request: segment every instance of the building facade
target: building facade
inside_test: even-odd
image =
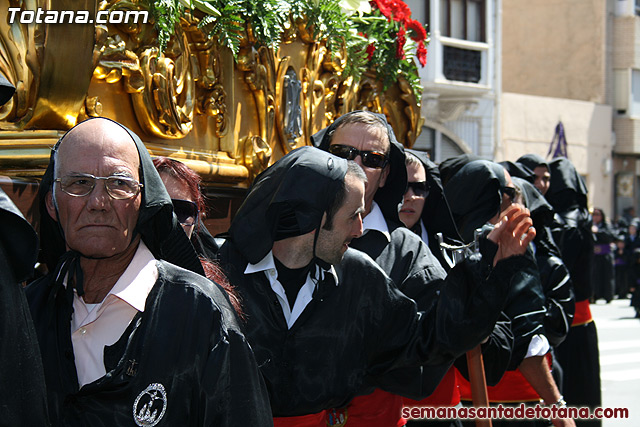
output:
[[[429,46],[427,65],[420,72],[424,91],[422,99],[422,112],[425,122],[414,148],[430,152],[432,160],[438,162],[461,153],[472,153],[488,158],[493,158],[497,138],[500,84],[499,49],[499,10],[500,0],[407,0],[413,18],[425,23],[431,39]]]
[[[616,136],[614,100],[614,69],[612,60],[619,47],[615,37],[618,18],[615,13],[622,0],[538,0],[533,7],[531,2],[523,0],[502,1],[502,56],[501,137],[496,148],[496,160],[514,160],[525,153],[534,153],[550,159],[549,149],[557,124],[562,122],[566,136],[568,157],[586,179],[591,207],[601,207],[610,218],[619,213],[614,201],[614,184],[617,167],[613,160],[614,147],[621,141]]]

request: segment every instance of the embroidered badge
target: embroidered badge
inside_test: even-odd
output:
[[[167,397],[165,389],[163,385],[158,383],[151,384],[137,396],[133,405],[133,416],[135,421],[138,426],[152,427],[158,424],[165,412],[167,407]]]

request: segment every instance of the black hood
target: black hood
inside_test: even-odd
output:
[[[528,181],[525,180],[518,177],[512,176],[513,183],[520,189],[523,197],[525,206],[529,209],[531,218],[533,222],[533,226],[538,230],[544,227],[550,226],[553,220],[554,212],[552,207],[536,187]]]
[[[482,160],[482,158],[476,155],[472,154],[464,154],[449,158],[440,163],[439,168],[442,184],[445,186],[452,177],[463,167],[470,162],[478,160]]]
[[[272,248],[274,241],[305,234],[320,227],[323,215],[329,207],[339,189],[344,185],[344,178],[347,171],[347,161],[313,147],[306,146],[293,150],[256,177],[244,201],[233,220],[229,232],[229,238],[248,261],[254,264],[263,259]]]
[[[0,74],[0,106],[1,106],[8,102],[11,98],[15,92],[15,88],[4,76]]]
[[[587,209],[587,196],[588,192],[587,187],[583,179],[578,173],[573,164],[566,157],[558,157],[549,162],[549,169],[551,176],[550,187],[545,197],[557,212],[561,212],[575,208]]]
[[[162,259],[200,274],[204,274],[199,260],[192,246],[174,214],[171,200],[145,146],[137,135],[124,126],[112,120],[105,118],[92,118],[88,120],[108,120],[123,128],[130,136],[135,143],[140,158],[140,180],[144,185],[141,190],[142,198],[138,219],[135,230],[157,259]],[[50,272],[56,267],[60,258],[67,251],[63,235],[58,223],[51,218],[47,212],[45,201],[46,195],[52,188],[54,174],[55,160],[54,154],[65,137],[74,127],[62,136],[53,149],[48,166],[41,183],[38,194],[41,220],[40,231],[43,255]]]
[[[401,204],[407,187],[407,176],[406,172],[404,148],[397,140],[393,131],[386,118],[383,114],[371,113],[383,120],[387,127],[389,142],[390,140],[390,154],[389,173],[384,187],[378,189],[374,197],[374,201],[379,205],[383,214],[386,219],[399,222],[398,211],[399,204]],[[362,111],[354,111],[345,114],[337,118],[331,125],[311,136],[311,140],[313,145],[328,152],[331,141],[331,136],[333,132],[345,118]]]
[[[424,167],[426,172],[426,179],[430,187],[429,194],[426,199],[421,218],[427,229],[429,234],[429,242],[436,241],[435,236],[438,233],[442,233],[444,238],[458,242],[462,240],[457,228],[448,202],[445,196],[438,166],[430,160],[426,152],[408,149],[405,151],[414,155],[420,160]]]
[[[517,177],[525,180],[533,184],[535,182],[536,176],[532,169],[520,163],[516,163],[509,161],[502,161],[504,162],[499,162],[509,173],[513,177]]]
[[[543,166],[549,169],[549,165],[547,161],[542,157],[538,155],[534,154],[527,154],[520,157],[516,162],[524,166],[532,171],[539,166]]]
[[[499,213],[502,198],[501,187],[507,186],[503,167],[496,163],[485,160],[476,160],[466,164],[455,173],[444,186],[444,190],[458,228],[465,243],[471,243],[474,238],[474,231],[482,226]]]
[[[38,238],[34,229],[6,194],[5,192],[0,189],[0,221],[2,225],[0,228],[0,242],[5,249],[4,252],[7,259],[8,263],[12,268],[15,278],[19,283],[30,278],[37,260],[38,250]]]

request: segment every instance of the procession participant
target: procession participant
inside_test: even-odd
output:
[[[272,424],[267,395],[252,352],[239,327],[237,318],[223,290],[203,276],[202,266],[173,212],[171,201],[144,145],[134,133],[114,121],[95,117],[76,125],[61,138],[54,148],[39,190],[42,248],[51,273],[27,286],[27,294],[43,359],[50,417],[55,425],[179,425],[267,426]]]
[[[549,189],[551,176],[548,162],[545,161],[541,156],[534,154],[525,154],[519,158],[516,162],[532,171],[535,175],[534,185],[541,193],[544,197]]]
[[[551,226],[554,240],[560,249],[563,261],[569,271],[573,284],[575,299],[575,314],[570,330],[564,342],[558,346],[557,357],[563,369],[563,394],[568,405],[581,407],[586,406],[593,408],[601,406],[601,386],[597,331],[589,307],[589,301],[593,294],[591,270],[594,243],[591,229],[592,219],[588,209],[588,192],[585,182],[568,158],[560,157],[548,162],[551,179],[549,189],[545,196],[555,211],[554,222]],[[578,420],[577,425],[592,426],[601,424],[600,420]]]
[[[356,164],[310,147],[302,147],[289,153],[257,177],[231,225],[228,238],[220,251],[220,263],[241,295],[247,317],[246,331],[268,388],[276,425],[325,425],[325,409],[346,406],[358,393],[376,386],[379,378],[397,367],[446,362],[472,347],[487,336],[498,316],[495,310],[461,304],[457,298],[477,292],[479,284],[465,282],[463,267],[451,270],[452,282],[442,290],[438,302],[423,312],[418,312],[414,302],[399,292],[381,269],[366,255],[349,247],[349,243],[362,233],[361,216],[365,209],[365,175]],[[500,305],[512,276],[530,267],[530,261],[520,255],[534,235],[526,211],[517,207],[505,213],[504,221],[489,238],[498,243],[494,265],[484,263],[482,272],[493,283],[484,290],[487,306]],[[471,308],[475,310],[472,323],[462,314]]]
[[[0,342],[5,344],[0,347],[0,375],[5,385],[0,391],[0,419],[4,425],[48,425],[45,388],[43,370],[35,332],[21,283],[32,277],[38,254],[38,238],[34,229],[7,195],[0,188]],[[6,104],[14,94],[16,88],[0,74],[0,106]]]
[[[403,293],[416,301],[419,309],[426,309],[434,304],[441,287],[445,287],[449,280],[445,271],[438,260],[420,238],[401,225],[397,213],[407,185],[404,149],[397,141],[384,116],[365,111],[356,111],[342,116],[326,129],[314,135],[314,142],[321,148],[343,158],[353,159],[362,166],[368,179],[365,189],[365,211],[363,217],[364,236],[353,240],[351,246],[368,254],[386,272]],[[355,427],[359,425],[370,426],[399,422],[402,400],[400,396],[392,394],[392,386],[384,384],[385,391],[377,390],[372,394],[356,398],[347,409],[347,426]],[[412,387],[419,391],[411,397],[423,397],[432,393],[450,366],[447,364],[439,367],[423,368],[423,374],[403,374],[409,379],[396,394],[406,395]],[[491,255],[476,263],[469,261],[461,264],[460,270],[466,269],[468,277],[480,278],[478,271],[482,264],[490,262]],[[478,313],[487,308],[487,302],[480,292],[477,299],[472,299],[469,304],[478,303]],[[467,320],[471,321],[473,311],[466,314]]]
[[[219,247],[217,243],[211,235],[204,224],[205,213],[206,209],[205,199],[200,187],[202,180],[198,174],[182,162],[166,157],[154,157],[153,162],[171,199],[175,214],[183,229],[189,238],[201,262],[206,277],[218,284],[226,291],[232,305],[241,319],[243,318],[241,302],[234,288],[228,281],[225,275],[215,260]]]

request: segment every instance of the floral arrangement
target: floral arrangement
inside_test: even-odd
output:
[[[200,17],[199,26],[221,45],[227,47],[237,55],[244,28],[249,25],[258,44],[275,48],[279,45],[281,36],[289,22],[305,22],[308,30],[312,32],[316,40],[324,40],[332,53],[346,51],[345,75],[358,78],[363,72],[374,71],[383,84],[385,89],[397,81],[399,75],[405,77],[411,85],[419,102],[422,90],[415,60],[423,67],[426,63],[429,37],[423,25],[412,18],[410,8],[401,0],[173,0],[147,1],[155,20],[160,48],[164,50],[181,16],[198,12]]]

